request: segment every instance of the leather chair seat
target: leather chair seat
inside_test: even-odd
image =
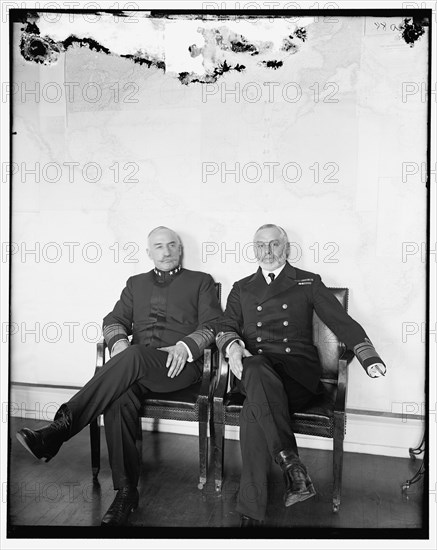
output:
[[[304,412],[296,412],[292,414],[292,426],[298,433],[312,435],[317,435],[325,437],[333,437],[333,426],[334,408],[337,392],[337,387],[335,384],[323,383],[325,392],[318,397],[306,408]],[[224,401],[224,407],[225,421],[226,425],[239,426],[239,417],[246,396],[236,391],[231,391],[226,394]]]
[[[174,392],[164,393],[151,392],[147,394],[142,410],[142,412],[147,412],[150,408],[155,407],[174,409],[175,408],[188,411],[192,411],[196,410],[197,402],[199,395],[201,385],[201,381],[183,389]]]

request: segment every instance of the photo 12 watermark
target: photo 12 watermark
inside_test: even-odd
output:
[[[82,262],[94,264],[103,261],[109,261],[113,263],[137,263],[141,260],[138,256],[140,252],[140,244],[135,242],[104,244],[93,241],[87,242],[71,241],[57,242],[53,241],[45,242],[34,241],[36,242],[23,241],[21,242],[5,242],[1,244],[1,262],[6,263],[11,261],[23,263],[33,263],[37,264],[42,263],[54,264],[63,263],[77,263]],[[145,251],[144,245],[141,252]]]
[[[15,183],[29,184],[42,182],[50,184],[65,184],[84,183],[95,184],[100,183],[107,184],[110,182],[131,184],[140,182],[138,176],[140,169],[139,165],[135,162],[124,162],[122,163],[115,161],[109,166],[93,161],[85,162],[72,161],[56,162],[55,161],[43,163],[37,162],[22,161],[21,163],[13,162],[3,162],[1,170],[2,174],[2,183],[8,183],[11,179]]]
[[[239,162],[226,162],[204,161],[201,166],[201,177],[203,183],[220,183],[225,184],[246,183],[251,184],[261,182],[273,184],[278,181],[283,181],[287,183],[294,184],[302,181],[313,184],[332,184],[339,183],[340,164],[337,162],[332,161],[321,163],[317,161],[304,165],[298,162],[293,161],[282,163],[275,161],[265,161],[261,163],[256,161],[251,161],[243,163]]]
[[[80,342],[93,343],[98,343],[102,337],[102,323],[95,321],[84,322],[63,320],[63,321],[55,320],[57,321],[14,321],[10,323],[5,321],[1,323],[1,343],[7,343],[10,341],[14,341],[24,344],[35,344],[43,343],[56,344],[60,343],[69,344]]]
[[[266,103],[277,103],[282,102],[291,104],[295,104],[301,101],[310,101],[316,103],[335,104],[340,102],[340,88],[338,83],[330,81],[326,82],[315,82],[304,88],[297,82],[282,82],[268,81],[262,82],[256,81],[250,82],[246,82],[242,85],[238,81],[232,84],[228,82],[210,83],[204,84],[201,88],[201,95],[203,103],[219,98],[221,103],[248,103],[252,104],[261,102]]]
[[[76,103],[90,103],[94,105],[100,103],[104,106],[121,103],[126,104],[135,104],[139,102],[138,93],[140,89],[139,85],[135,82],[106,82],[102,84],[95,82],[64,82],[60,83],[55,81],[42,83],[38,81],[26,81],[22,82],[2,82],[2,104],[11,101],[22,103],[39,104],[43,103],[50,104],[55,104],[60,102],[67,104]]]
[[[254,242],[242,242],[236,241],[232,242],[226,241],[203,241],[202,248],[201,259],[202,263],[207,263],[211,258],[219,259],[222,264],[231,261],[238,263],[243,262],[254,263],[258,263],[256,248]],[[340,259],[340,246],[336,241],[319,242],[317,241],[303,248],[299,243],[293,242],[289,242],[289,250],[288,261],[292,263],[297,262],[301,259],[304,253],[311,257],[313,263],[339,263]]]

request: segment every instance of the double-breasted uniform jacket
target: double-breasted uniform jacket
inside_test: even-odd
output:
[[[149,272],[133,276],[129,278],[113,310],[103,318],[103,334],[109,349],[120,339],[126,339],[132,334],[132,344],[143,344],[156,348],[174,345],[179,341],[184,342],[190,350],[194,361],[201,357],[204,349],[214,340],[213,322],[223,316],[212,277],[206,273],[188,270],[180,266],[169,272],[162,272],[155,268]]]
[[[317,349],[313,343],[313,331],[312,322],[314,309],[322,320],[348,348],[352,349],[364,368],[375,362],[382,362],[361,325],[351,318],[329,289],[323,283],[319,275],[292,266],[287,262],[284,268],[272,284],[267,284],[260,267],[256,273],[235,283],[229,295],[224,317],[217,335],[217,346],[224,352],[233,340],[242,339],[251,355],[279,354],[289,368],[290,376],[314,393],[318,391],[321,369]]]

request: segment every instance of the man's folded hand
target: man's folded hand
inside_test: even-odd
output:
[[[237,379],[241,380],[243,368],[242,359],[245,357],[249,357],[253,355],[246,349],[240,346],[238,342],[236,341],[231,344],[228,351],[229,365],[231,370]]]
[[[178,375],[183,369],[185,365],[188,358],[188,353],[186,348],[183,344],[179,343],[173,346],[158,348],[159,350],[167,352],[168,356],[166,366],[169,370],[168,371],[168,376],[172,378]]]

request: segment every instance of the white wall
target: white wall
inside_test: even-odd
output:
[[[277,71],[259,66],[256,56],[239,55],[247,71],[226,73],[213,85],[193,83],[183,87],[172,72],[167,73],[117,57],[77,47],[62,53],[56,65],[44,66],[25,61],[18,52],[19,32],[15,35],[14,78],[21,91],[14,96],[14,125],[13,158],[20,170],[13,179],[12,241],[17,244],[12,263],[12,320],[17,331],[11,346],[11,380],[41,384],[83,385],[94,371],[96,327],[113,306],[128,276],[151,269],[145,250],[147,232],[157,225],[167,225],[179,232],[185,245],[185,267],[206,271],[223,284],[224,300],[233,282],[255,271],[247,247],[257,226],[274,222],[284,227],[295,244],[293,260],[301,268],[320,273],[327,285],[350,287],[350,313],[362,323],[389,368],[385,379],[368,379],[355,359],[350,369],[349,408],[423,414],[425,359],[424,331],[420,328],[425,319],[425,266],[419,250],[426,239],[426,195],[420,172],[402,180],[403,163],[426,162],[426,103],[420,93],[402,97],[403,82],[424,83],[427,78],[427,35],[410,48],[395,32],[377,34],[373,20],[359,17],[338,18],[338,23],[309,25],[307,40]],[[103,98],[95,103],[82,99],[83,86],[90,82],[100,83]],[[81,176],[83,166],[91,162],[99,164],[102,178],[93,184]],[[63,93],[58,102],[48,100],[64,82],[76,82],[73,102]],[[192,32],[183,42],[183,30],[166,38],[169,52],[192,42]],[[285,164],[298,162],[302,177],[292,184],[293,169],[282,175]],[[410,432],[399,430],[398,447],[414,446]],[[223,162],[228,170],[240,162],[240,181],[220,170]],[[40,181],[22,171],[32,167],[39,162]],[[37,99],[25,93],[38,82],[41,92]],[[290,102],[295,86],[303,93],[298,101]],[[114,163],[120,163],[120,180],[114,181]],[[66,163],[77,163],[71,182]],[[276,163],[273,182],[265,163]],[[314,182],[315,162],[320,167],[320,182]],[[67,242],[76,242],[70,263]],[[115,261],[114,242],[120,244],[120,259]],[[337,182],[326,181],[334,168]],[[412,255],[402,257],[406,242]],[[115,89],[120,90],[120,101],[113,101]],[[421,428],[418,422],[414,437],[419,440]],[[97,249],[102,258],[91,262]],[[126,103],[128,91],[136,102]],[[363,440],[372,429],[363,428]],[[217,166],[217,174],[204,175]],[[36,327],[37,336],[25,332]],[[255,101],[252,94],[261,92],[261,97]],[[36,255],[25,253],[36,246]],[[316,86],[321,93],[315,102]]]

